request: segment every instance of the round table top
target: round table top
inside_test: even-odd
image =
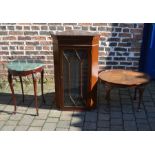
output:
[[[8,70],[19,72],[25,71],[29,71],[34,70],[38,68],[42,67],[45,65],[41,62],[35,62],[21,61],[13,61],[7,64]]]
[[[99,79],[105,82],[116,85],[127,86],[136,86],[148,83],[150,79],[149,76],[144,73],[140,72],[133,71],[120,69],[112,69],[114,70],[109,70],[103,71],[99,73]]]

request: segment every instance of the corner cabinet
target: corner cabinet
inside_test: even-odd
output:
[[[98,69],[98,56],[99,38],[100,38],[99,34],[82,31],[65,31],[63,32],[57,32],[56,34],[52,35],[53,41],[54,68],[55,78],[55,91],[56,95],[55,98],[57,107],[62,110],[76,110],[91,109],[95,107],[97,100],[97,91]]]

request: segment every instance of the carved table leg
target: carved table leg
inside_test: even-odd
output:
[[[38,111],[38,107],[37,94],[37,80],[34,74],[32,74],[33,81],[34,89],[34,93],[35,101],[35,105],[37,116],[39,115]]]
[[[12,79],[12,75],[8,72],[8,80],[12,94],[12,96],[14,107],[14,115],[16,112],[16,100],[14,92]]]
[[[135,89],[134,96],[134,100],[136,100],[137,96],[137,86]]]
[[[137,87],[137,88],[139,91],[139,98],[138,111],[140,111],[140,106],[142,102],[144,90],[145,89],[143,85],[142,87]]]
[[[19,75],[21,86],[23,98],[23,104],[24,102],[24,91],[23,86],[22,77],[20,76]]]
[[[106,99],[108,104],[110,103],[110,94],[112,87],[110,85],[106,84],[105,85],[105,92],[106,90],[105,99]]]
[[[43,91],[43,87],[44,75],[44,68],[41,72],[41,85],[42,97],[43,102],[45,103],[45,100]]]

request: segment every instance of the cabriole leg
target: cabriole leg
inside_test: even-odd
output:
[[[16,100],[14,92],[13,83],[12,77],[11,73],[8,72],[8,80],[12,94],[12,96],[14,107],[14,115],[16,112]]]

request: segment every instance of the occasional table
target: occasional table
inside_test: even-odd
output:
[[[135,88],[134,100],[135,98],[136,100],[136,94],[138,89],[139,93],[139,99],[138,110],[140,110],[140,106],[142,101],[143,94],[146,84],[148,84],[150,79],[149,76],[144,73],[134,71],[119,69],[112,69],[114,70],[109,70],[103,71],[99,73],[99,80],[104,82],[105,83],[106,99],[109,104],[110,100],[110,93],[112,88],[115,87],[122,88],[131,87]]]
[[[19,76],[21,85],[23,98],[23,103],[24,101],[24,94],[22,78],[24,76],[32,75],[34,89],[35,105],[37,115],[39,115],[38,110],[37,92],[37,82],[36,73],[41,73],[41,89],[43,102],[45,103],[45,99],[43,93],[43,86],[44,70],[44,64],[41,62],[36,62],[20,61],[13,61],[9,63],[8,62],[7,68],[8,66],[8,79],[10,87],[12,94],[13,101],[14,107],[14,113],[16,113],[16,100],[14,92],[12,76]]]

